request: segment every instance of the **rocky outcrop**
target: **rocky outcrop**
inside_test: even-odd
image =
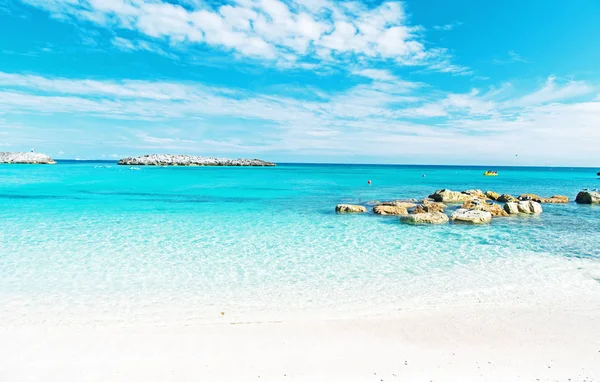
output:
[[[470,210],[461,208],[453,212],[450,218],[450,220],[458,222],[474,224],[483,224],[490,223],[492,219],[492,215],[490,212],[479,210]]]
[[[540,203],[550,203],[555,204],[564,203],[568,203],[569,201],[568,197],[561,195],[555,195],[549,198],[545,198],[535,194],[523,194],[518,197],[518,200],[523,201],[531,200]]]
[[[503,207],[498,204],[489,202],[482,200],[476,199],[476,200],[465,202],[461,207],[462,209],[473,210],[487,211],[487,212],[491,213],[492,217],[505,217],[509,215],[503,208]]]
[[[444,209],[448,207],[443,203],[430,201],[429,199],[425,199],[424,201],[423,199],[423,204],[417,206],[410,212],[413,214],[433,212],[439,212],[444,213]]]
[[[485,194],[486,197],[492,200],[497,201],[500,196],[501,195],[493,191],[486,191]]]
[[[487,197],[481,190],[477,189],[469,189],[471,190],[466,190],[461,193],[468,195],[469,195],[475,198],[480,199],[486,199]]]
[[[508,194],[503,194],[501,195],[496,200],[499,202],[506,203],[513,202],[517,202],[518,200],[518,199]]]
[[[510,202],[505,204],[504,208],[507,213],[511,214],[520,214],[518,213],[527,214],[542,214],[543,210],[540,203],[530,200],[528,201]]]
[[[118,165],[131,165],[140,166],[144,165],[149,166],[275,166],[275,163],[267,162],[257,159],[234,159],[207,157],[184,155],[158,154],[152,154],[135,157],[130,157],[122,159],[118,161]]]
[[[411,208],[413,208],[417,206],[417,204],[411,201],[407,201],[398,200],[394,201],[389,201],[383,202],[376,204],[379,206],[391,206],[402,207],[406,209]]]
[[[54,160],[48,156],[40,153],[30,152],[0,152],[0,164],[57,164]]]
[[[445,189],[440,189],[442,190],[438,190],[433,194],[428,196],[436,202],[451,203],[462,203],[468,200],[474,199],[474,196],[456,191],[453,191]]]
[[[540,203],[543,198],[538,195],[534,194],[521,194],[517,199],[521,201],[533,200],[534,201]]]
[[[555,195],[548,198],[544,198],[540,201],[543,203],[558,204],[567,203],[569,202],[569,198],[567,196],[561,195]]]
[[[519,201],[518,206],[519,212],[527,214],[540,214],[544,211],[543,210],[540,203],[533,201]]]
[[[409,224],[445,224],[450,220],[446,214],[439,212],[429,212],[427,213],[422,213],[406,215],[400,217],[401,222]]]
[[[381,204],[374,207],[373,210],[374,213],[380,215],[395,215],[400,216],[407,215],[408,213],[407,209],[405,207],[393,205],[381,205]]]
[[[517,214],[519,213],[518,204],[519,203],[513,202],[509,202],[504,205],[504,210],[510,215]]]
[[[367,212],[367,210],[364,206],[347,204],[338,204],[334,210],[338,213],[362,213]]]
[[[579,204],[599,204],[600,202],[600,192],[583,190],[585,191],[583,191],[579,192],[576,197],[575,202]]]

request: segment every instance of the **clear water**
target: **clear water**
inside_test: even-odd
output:
[[[341,202],[353,203],[424,197],[441,187],[456,190],[476,188],[517,195],[527,192],[548,196],[561,193],[573,199],[579,189],[600,187],[595,169],[567,168],[498,168],[500,177],[482,177],[483,168],[463,167],[334,165],[280,165],[274,168],[147,168],[135,171],[106,162],[62,162],[53,166],[0,165],[0,317],[4,322],[163,321],[209,321],[226,317],[236,320],[290,319],[306,315],[333,317],[415,308],[457,299],[480,299],[482,292],[488,300],[530,280],[546,282],[582,269],[582,264],[600,263],[600,206],[545,205],[542,216],[497,219],[489,226],[444,225],[415,227],[401,224],[397,218],[372,215],[335,215],[334,206]],[[584,270],[577,282],[598,277]]]

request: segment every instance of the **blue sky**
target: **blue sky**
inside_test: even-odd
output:
[[[163,152],[236,157],[257,157],[278,161],[386,163],[558,165],[599,165],[600,159],[600,2],[593,0],[565,1],[452,1],[414,0],[402,2],[336,2],[325,0],[241,0],[226,2],[210,0],[0,0],[0,151],[18,151],[33,148],[57,158],[115,158],[146,153]]]

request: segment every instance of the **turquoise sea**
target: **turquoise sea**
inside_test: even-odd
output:
[[[281,164],[274,168],[144,167],[137,171],[108,162],[62,161],[52,166],[1,165],[0,175],[0,317],[5,323],[53,321],[71,323],[210,321],[231,317],[239,321],[288,319],[307,316],[340,317],[405,309],[484,296],[490,300],[529,279],[541,282],[558,274],[549,270],[583,261],[600,262],[600,206],[543,205],[544,213],[536,217],[498,218],[489,226],[446,225],[440,226],[412,226],[400,224],[398,217],[334,214],[337,203],[358,203],[424,197],[443,187],[458,191],[475,188],[513,194],[534,193],[544,196],[563,194],[573,199],[581,188],[600,188],[596,168],[498,168],[499,177],[484,177],[481,167],[438,166]]]

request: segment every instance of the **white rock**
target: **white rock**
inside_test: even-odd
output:
[[[509,214],[517,214],[519,213],[518,204],[514,202],[507,202],[509,203],[505,203],[504,208],[505,211]]]
[[[53,159],[46,155],[40,153],[30,152],[0,152],[0,163],[9,164],[54,164],[56,163]]]
[[[364,206],[347,204],[338,204],[335,209],[336,212],[341,213],[362,213],[367,212],[366,208]]]
[[[522,201],[518,202],[518,209],[520,213],[531,214],[541,214],[543,211],[540,203],[538,203],[534,201]]]
[[[463,193],[457,191],[453,191],[445,189],[440,189],[442,190],[438,190],[433,194],[428,197],[437,202],[450,203],[460,203],[471,200],[475,198],[475,196]]]
[[[439,212],[428,212],[422,213],[412,214],[400,217],[401,222],[412,224],[446,224],[449,220],[447,215],[443,213]]]
[[[450,220],[455,221],[468,223],[475,224],[483,224],[490,223],[492,219],[492,215],[490,212],[481,210],[470,210],[461,208],[452,213]]]
[[[275,163],[267,162],[257,159],[233,159],[183,155],[159,154],[152,154],[135,157],[130,157],[119,160],[118,165],[127,165],[168,166],[275,166]]]

